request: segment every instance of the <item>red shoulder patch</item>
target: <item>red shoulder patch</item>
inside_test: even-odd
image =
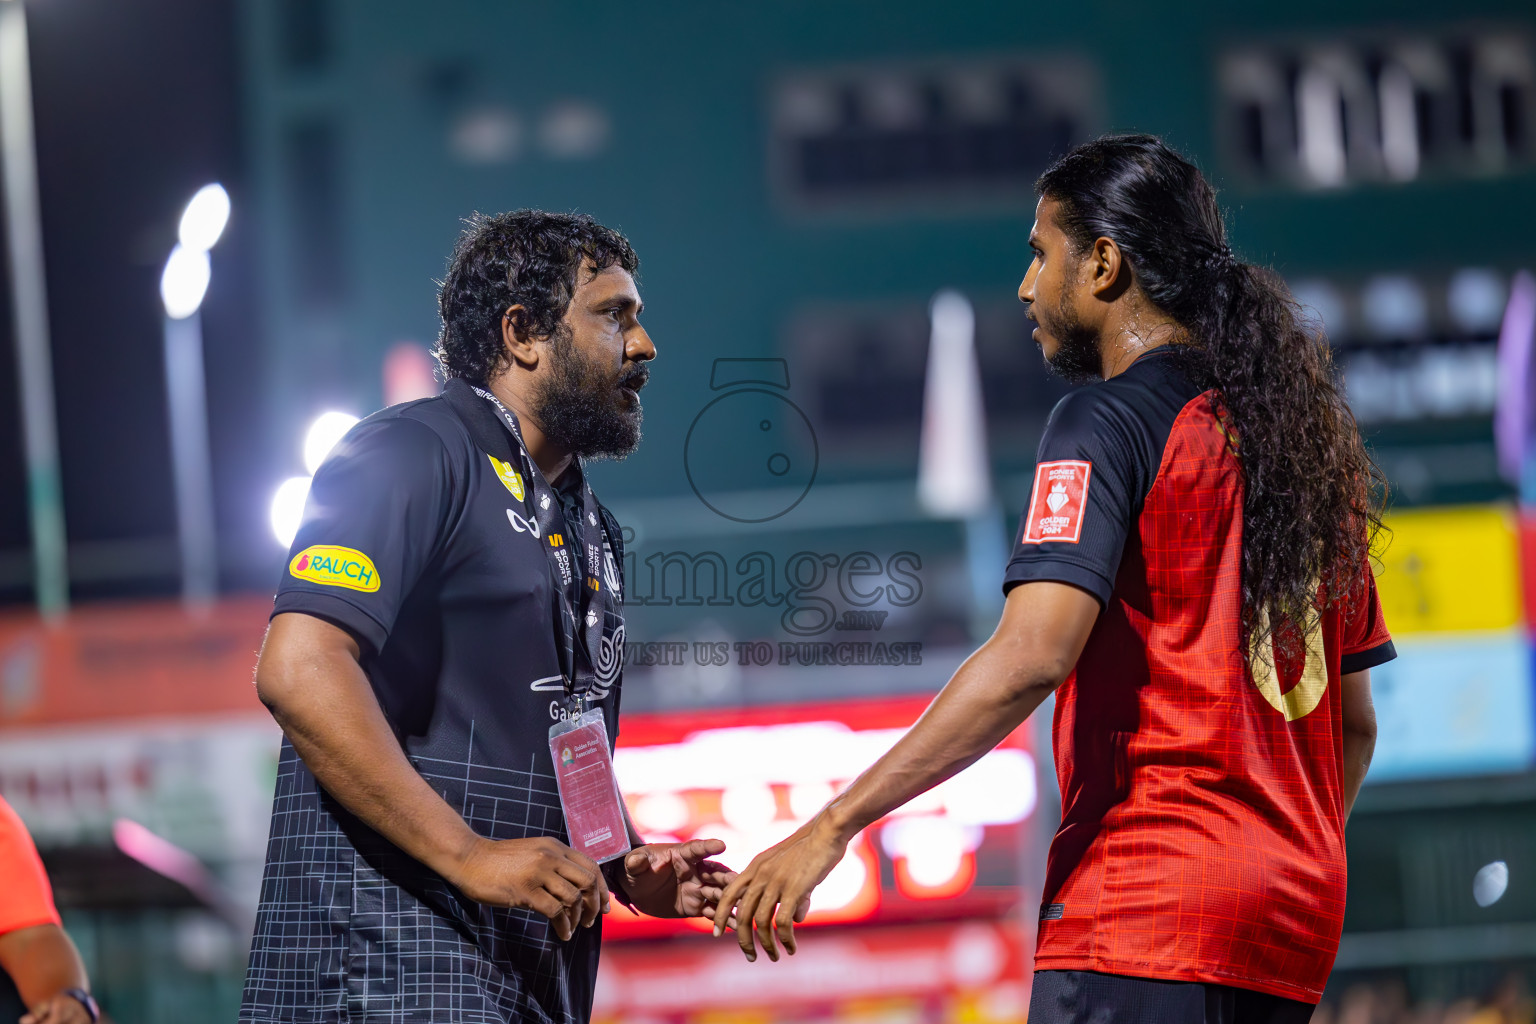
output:
[[[1035,544],[1051,541],[1078,543],[1080,539],[1092,466],[1088,461],[1052,461],[1038,464],[1022,542]]]

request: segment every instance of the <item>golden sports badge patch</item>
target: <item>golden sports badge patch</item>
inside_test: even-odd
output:
[[[1092,465],[1086,461],[1064,460],[1038,464],[1023,542],[1036,544],[1051,541],[1079,543],[1081,534]]]

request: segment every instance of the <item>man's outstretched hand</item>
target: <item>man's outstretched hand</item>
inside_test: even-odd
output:
[[[725,842],[717,839],[697,839],[675,844],[651,844],[635,848],[624,859],[624,893],[636,910],[653,917],[672,918],[703,916],[718,902],[724,887],[735,878],[735,873],[724,865],[710,859],[726,850]]]
[[[809,910],[810,892],[823,881],[845,854],[849,840],[838,835],[820,814],[783,841],[760,854],[725,889],[712,916],[717,937],[728,927],[735,927],[740,948],[750,962],[756,959],[754,933],[771,961],[779,960],[775,936],[791,956],[797,951],[793,925],[804,920]]]

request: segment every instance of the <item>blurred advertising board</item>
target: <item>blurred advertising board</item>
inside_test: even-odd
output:
[[[1379,735],[1368,782],[1527,771],[1536,761],[1536,708],[1532,692],[1532,651],[1523,623],[1536,564],[1536,547],[1525,535],[1529,529],[1512,510],[1498,504],[1410,509],[1393,513],[1385,522],[1389,530],[1377,580],[1385,619],[1400,657],[1371,671]]]
[[[1536,632],[1536,508],[1521,508],[1519,515],[1519,556],[1521,568],[1523,605],[1525,612],[1525,622],[1528,631]]]
[[[105,843],[117,818],[127,818],[202,857],[217,860],[248,858],[264,846],[280,733],[255,694],[251,676],[271,602],[265,597],[226,600],[194,615],[172,601],[83,606],[58,623],[46,623],[30,613],[0,617],[0,794],[18,810],[42,846]]]
[[[1400,779],[1519,772],[1536,763],[1536,711],[1532,702],[1532,649],[1521,631],[1511,630],[1484,634],[1468,633],[1400,637],[1395,641],[1399,658],[1372,670],[1372,688],[1378,726],[1378,739],[1367,781],[1380,782]]]
[[[59,623],[46,623],[30,612],[0,616],[0,732],[27,726],[229,712],[266,715],[254,692],[253,672],[271,605],[269,597],[229,598],[195,614],[170,601],[80,606]]]
[[[100,879],[54,876],[59,896],[122,901],[131,878],[95,855],[116,849],[136,859],[163,846],[215,868],[228,898],[220,903],[253,912],[269,820],[280,732],[256,696],[251,677],[271,601],[265,598],[231,598],[194,614],[175,602],[87,605],[52,624],[24,612],[0,617],[0,793],[23,817],[56,872],[58,851],[90,853],[76,868],[102,867]]]
[[[1414,509],[1395,512],[1387,518],[1387,545],[1380,555],[1378,586],[1386,622],[1395,637],[1411,633],[1504,630],[1517,626],[1522,620],[1520,548],[1513,511],[1497,505],[1480,505]]]
[[[1020,729],[970,768],[860,833],[840,865],[816,891],[796,956],[747,963],[730,934],[715,941],[693,923],[637,918],[617,905],[604,924],[605,945],[594,1019],[599,1024],[774,1024],[791,1021],[1017,1021],[1025,1017],[1032,950],[1031,913],[1039,898],[1026,882],[1044,856],[1038,844],[1036,767],[1027,729]],[[625,716],[615,763],[636,826],[648,840],[722,837],[729,847],[721,859],[736,868],[795,829],[896,742],[927,706],[929,697],[904,697],[716,711]]]
[[[0,793],[21,815],[41,847],[110,844],[115,821],[124,817],[206,860],[219,861],[259,858],[265,848],[280,734],[270,716],[223,714],[177,719],[143,719],[126,726],[120,723],[79,724],[0,732]]]
[[[968,1022],[975,1024],[1024,1020],[1028,997],[1030,947],[1021,927],[1011,921],[972,921],[954,923],[845,929],[802,938],[798,954],[775,963],[760,955],[757,963],[746,962],[733,938],[604,944],[593,1024],[768,1024],[817,1021]]]

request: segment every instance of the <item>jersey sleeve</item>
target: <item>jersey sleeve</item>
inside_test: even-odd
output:
[[[1385,623],[1373,572],[1367,566],[1363,571],[1365,585],[1357,589],[1343,615],[1340,672],[1346,674],[1366,670],[1395,659],[1397,655]]]
[[[1146,465],[1152,445],[1141,422],[1102,393],[1100,387],[1087,387],[1066,396],[1052,412],[1040,444],[1032,492],[1019,526],[1003,586],[1005,593],[1020,583],[1041,580],[1069,583],[1094,594],[1103,605],[1110,598],[1128,532],[1132,527],[1152,478]]]
[[[434,429],[416,420],[394,417],[361,423],[348,434],[315,474],[301,522],[277,593],[273,614],[300,612],[321,618],[348,631],[368,650],[376,654],[383,647],[403,602],[441,548],[447,531],[452,481],[447,450]]]
[[[51,886],[32,840],[20,818],[6,802],[0,799],[0,878],[5,880],[0,887],[0,934],[44,924],[60,924],[60,919],[53,900]]]

